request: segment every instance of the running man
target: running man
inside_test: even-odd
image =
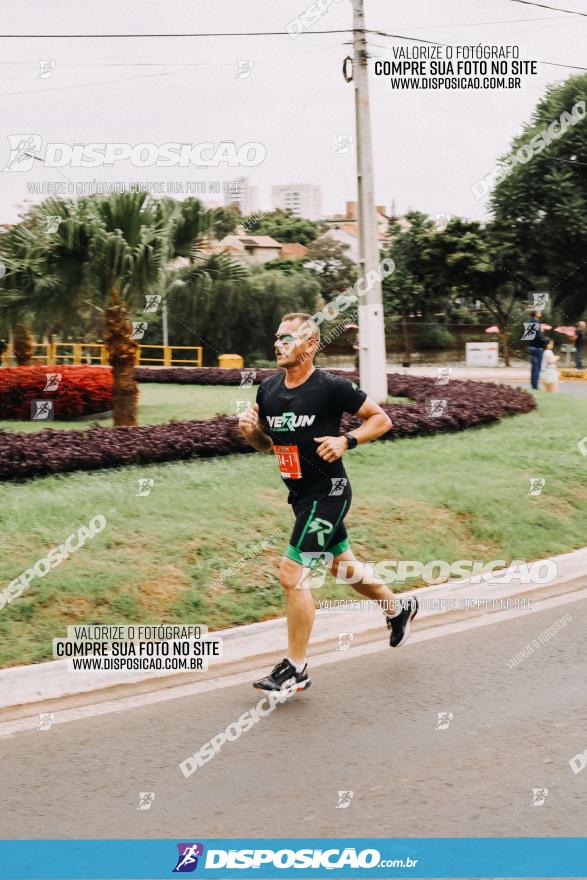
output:
[[[344,521],[351,502],[351,486],[341,460],[343,455],[360,444],[374,440],[391,430],[392,422],[383,410],[351,381],[316,368],[313,362],[320,340],[319,327],[307,313],[290,313],[283,317],[276,334],[275,345],[277,364],[284,370],[260,383],[254,407],[239,416],[239,429],[250,445],[260,452],[275,455],[283,481],[289,490],[288,503],[292,506],[295,520],[290,542],[280,563],[279,578],[286,595],[288,634],[288,655],[265,677],[254,683],[255,687],[268,691],[285,689],[295,682],[299,691],[311,684],[307,671],[306,652],[315,616],[315,602],[307,581],[312,569],[323,556],[335,577],[343,561],[347,572],[357,579],[352,585],[361,595],[381,603],[390,631],[390,646],[398,647],[405,642],[419,606],[415,597],[399,600],[370,569],[369,576],[350,548]],[[362,425],[343,436],[339,435],[341,417],[345,411],[362,419]]]

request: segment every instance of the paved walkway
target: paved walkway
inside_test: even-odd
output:
[[[512,385],[518,385],[523,388],[530,389],[529,367],[525,364],[508,367],[469,367],[461,365],[451,366],[453,379],[458,380],[468,379],[478,381],[487,381]],[[396,364],[388,364],[388,372],[398,373],[404,375],[425,376],[437,378],[439,365],[417,366],[406,368]],[[587,398],[587,381],[579,380],[564,380],[559,383],[559,393],[577,397]]]

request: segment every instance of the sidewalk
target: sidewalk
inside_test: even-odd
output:
[[[0,713],[18,707],[17,714],[32,715],[42,703],[60,698],[86,695],[87,701],[95,701],[99,692],[103,693],[101,699],[108,699],[111,689],[127,685],[134,694],[137,687],[149,691],[159,688],[174,688],[191,682],[226,676],[245,665],[269,666],[281,659],[287,639],[286,618],[279,618],[210,633],[211,638],[220,638],[223,644],[222,657],[210,664],[208,673],[148,672],[68,672],[68,660],[54,660],[32,665],[12,667],[0,671]],[[497,603],[496,611],[503,602],[526,596],[532,601],[538,601],[554,594],[586,588],[587,584],[587,547],[550,558],[556,569],[554,578],[545,583],[533,584],[504,580],[499,572],[495,572],[489,583],[470,578],[416,589],[420,604],[417,628],[442,626],[457,619],[484,616],[483,602]],[[317,610],[309,657],[333,650],[341,634],[352,634],[355,645],[366,640],[388,641],[381,611],[372,607],[357,609],[353,603],[338,609]],[[349,589],[349,601],[362,598]]]
[[[462,365],[422,365],[406,368],[399,365],[388,365],[388,372],[406,375],[422,376],[436,378],[438,377],[438,369],[449,367],[452,371],[451,378],[457,380],[468,379],[478,381],[504,382],[508,383],[519,382],[525,385],[529,385],[530,373],[529,366],[524,365],[508,367],[469,367]]]

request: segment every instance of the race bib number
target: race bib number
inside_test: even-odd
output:
[[[279,470],[282,477],[288,479],[299,479],[302,477],[299,453],[297,445],[274,445],[274,450],[277,458]]]

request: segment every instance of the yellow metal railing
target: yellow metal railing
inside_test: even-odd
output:
[[[192,347],[184,346],[142,345],[138,348],[136,364],[139,365],[157,365],[166,366],[183,365],[202,366],[202,360],[203,350],[201,346],[196,346]],[[195,354],[195,358],[181,358],[174,356],[174,352],[191,352]],[[160,355],[152,355],[154,349]]]
[[[47,365],[71,364],[76,365],[108,365],[108,355],[106,346],[100,343],[54,342],[56,343],[35,343],[32,362]],[[202,346],[173,346],[139,345],[136,361],[137,365],[146,365],[173,366],[177,365],[202,367],[203,351]],[[1,362],[4,366],[15,365],[12,346],[8,345],[6,352],[2,355]]]

